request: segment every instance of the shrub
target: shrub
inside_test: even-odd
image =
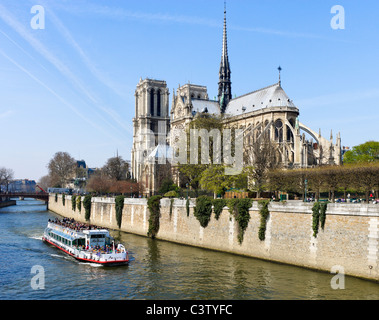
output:
[[[214,199],[213,202],[215,216],[216,220],[218,220],[223,209],[226,205],[227,203],[225,199]]]
[[[76,197],[76,205],[78,209],[79,212],[81,212],[81,206],[82,204],[81,197],[80,195]]]
[[[149,198],[147,203],[150,214],[149,221],[149,227],[147,235],[152,238],[154,239],[158,233],[159,229],[160,209],[160,201],[163,197],[158,195],[159,196],[153,196]]]
[[[178,193],[176,191],[172,190],[167,192],[164,194],[164,197],[172,198],[176,198],[178,197]]]
[[[258,203],[260,207],[260,216],[261,214],[260,226],[258,234],[259,239],[262,241],[266,240],[265,239],[265,236],[267,221],[269,214],[268,206],[270,202],[270,200],[260,200]]]
[[[121,195],[115,198],[115,203],[116,215],[116,219],[118,227],[121,228],[122,218],[122,213],[124,206],[124,201],[125,197]]]
[[[200,223],[200,225],[204,228],[207,226],[210,220],[212,212],[212,200],[207,196],[201,196],[196,199],[196,205],[194,209],[194,215]]]
[[[238,240],[241,245],[244,237],[244,233],[247,227],[250,220],[250,215],[249,208],[250,210],[252,204],[252,200],[247,198],[245,199],[239,199],[238,203],[237,204],[237,209],[238,213],[235,217],[239,227]]]
[[[319,226],[320,208],[320,204],[319,202],[315,202],[312,208],[312,216],[313,220],[312,224],[313,234],[314,237],[317,237]]]
[[[327,202],[323,202],[325,203],[321,203],[320,208],[320,219],[321,227],[324,231],[325,222],[326,218]]]
[[[86,221],[88,221],[90,220],[91,210],[91,202],[92,196],[90,195],[86,195],[83,201],[83,206],[85,210],[85,217]]]
[[[321,227],[324,231],[324,229],[326,218],[327,202],[323,203],[317,202],[315,202],[312,209],[313,215],[312,213],[313,220],[312,224],[313,232],[313,236],[316,238],[319,230],[319,226],[321,223]]]
[[[71,198],[72,210],[75,211],[76,211],[76,196],[74,195],[73,194]]]
[[[174,200],[172,197],[170,200],[170,211],[169,213],[170,217],[170,221],[171,219],[173,206]]]
[[[252,203],[252,199],[244,198],[246,199],[232,199],[228,200],[227,205],[228,203],[230,213],[234,216],[238,224],[238,240],[241,245],[244,237],[244,233],[247,227],[250,220],[250,215],[249,210],[251,207]]]

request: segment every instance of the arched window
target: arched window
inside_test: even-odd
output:
[[[262,131],[262,127],[259,121],[258,121],[256,125],[256,133],[255,135],[257,141],[260,136]]]
[[[286,126],[287,132],[287,141],[289,142],[293,142],[294,140],[293,134],[291,129],[288,125]],[[294,121],[295,120],[291,119],[289,121],[292,128],[294,128]]]
[[[157,95],[157,116],[160,117],[161,115],[161,92],[162,91],[158,90]]]
[[[283,142],[283,123],[279,118],[275,123],[275,140],[279,142]]]
[[[271,139],[271,124],[268,128],[269,121],[267,120],[266,120],[264,125],[264,129],[266,129],[265,133],[265,137],[267,137],[267,139]]]
[[[154,113],[154,98],[155,92],[153,88],[150,93],[150,113],[153,117]]]

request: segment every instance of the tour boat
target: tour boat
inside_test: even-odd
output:
[[[98,229],[97,227],[89,226],[85,228],[77,227],[78,223],[69,220],[69,223],[58,221],[49,221],[44,233],[42,240],[54,246],[78,260],[83,262],[94,263],[109,266],[128,264],[129,261],[128,252],[122,244],[114,245],[114,240],[110,235],[108,230],[104,229]]]

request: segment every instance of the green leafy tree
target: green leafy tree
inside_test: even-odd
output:
[[[158,191],[159,194],[165,194],[171,191],[179,192],[179,188],[173,181],[170,177],[166,177],[162,182],[159,190]]]
[[[201,173],[200,183],[203,188],[207,190],[213,191],[216,199],[217,194],[224,194],[226,190],[231,188],[235,186],[235,183],[240,181],[244,173],[242,173],[239,175],[226,175],[225,170],[226,166],[222,165],[210,165],[206,170]]]
[[[352,150],[348,151],[344,154],[343,162],[347,164],[351,163],[374,162],[379,161],[379,142],[373,141],[369,141],[365,143],[354,147],[353,146]]]

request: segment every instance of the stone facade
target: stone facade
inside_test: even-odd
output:
[[[149,79],[141,79],[135,91],[135,117],[133,120],[133,145],[131,155],[132,173],[132,177],[142,184],[144,188],[143,193],[149,193],[149,191],[157,188],[158,167],[155,165],[155,161],[149,161],[156,146],[161,145],[166,145],[166,137],[169,130],[169,92],[165,81],[161,81]]]
[[[156,238],[177,243],[273,261],[302,267],[330,272],[334,266],[343,267],[344,274],[379,281],[379,206],[367,204],[328,204],[325,226],[324,231],[320,228],[317,238],[313,237],[312,222],[312,204],[299,202],[277,203],[271,203],[269,207],[270,213],[266,228],[266,236],[264,241],[259,241],[258,232],[260,224],[260,217],[258,205],[255,201],[250,211],[251,218],[245,233],[243,243],[239,244],[237,237],[237,223],[226,207],[217,221],[213,214],[207,227],[203,229],[193,214],[194,201],[191,201],[189,217],[187,216],[185,200],[175,200],[170,214],[170,199],[161,199],[161,207],[160,228]],[[120,231],[147,236],[149,215],[146,199],[125,199],[125,203]],[[118,230],[115,214],[115,206],[114,199],[104,198],[92,198],[92,204],[91,223],[109,228]],[[79,221],[85,221],[83,208],[81,213],[71,211],[71,205],[70,196],[66,196],[66,205],[63,206],[61,197],[55,202],[55,196],[50,194],[49,209],[65,217],[71,217]]]
[[[277,151],[277,157],[283,168],[305,168],[322,165],[340,165],[342,161],[341,137],[338,132],[335,142],[331,133],[330,139],[323,138],[320,131],[316,132],[299,121],[300,112],[298,108],[288,96],[282,87],[281,70],[279,66],[279,81],[273,85],[233,98],[231,84],[231,73],[227,46],[226,11],[224,20],[223,47],[219,75],[217,101],[209,99],[207,87],[189,83],[178,87],[173,93],[170,114],[168,103],[168,90],[165,82],[151,79],[140,80],[136,90],[136,115],[133,121],[134,130],[132,156],[132,164],[133,178],[143,185],[144,193],[149,195],[159,189],[158,173],[163,171],[162,165],[167,162],[174,162],[173,175],[177,181],[179,175],[175,175],[175,163],[181,161],[172,161],[182,144],[189,125],[195,117],[203,115],[222,116],[227,128],[243,130],[244,146],[247,153],[250,146],[263,137],[268,137]],[[161,97],[162,112],[157,112],[157,102]],[[251,162],[244,165],[252,165]]]

